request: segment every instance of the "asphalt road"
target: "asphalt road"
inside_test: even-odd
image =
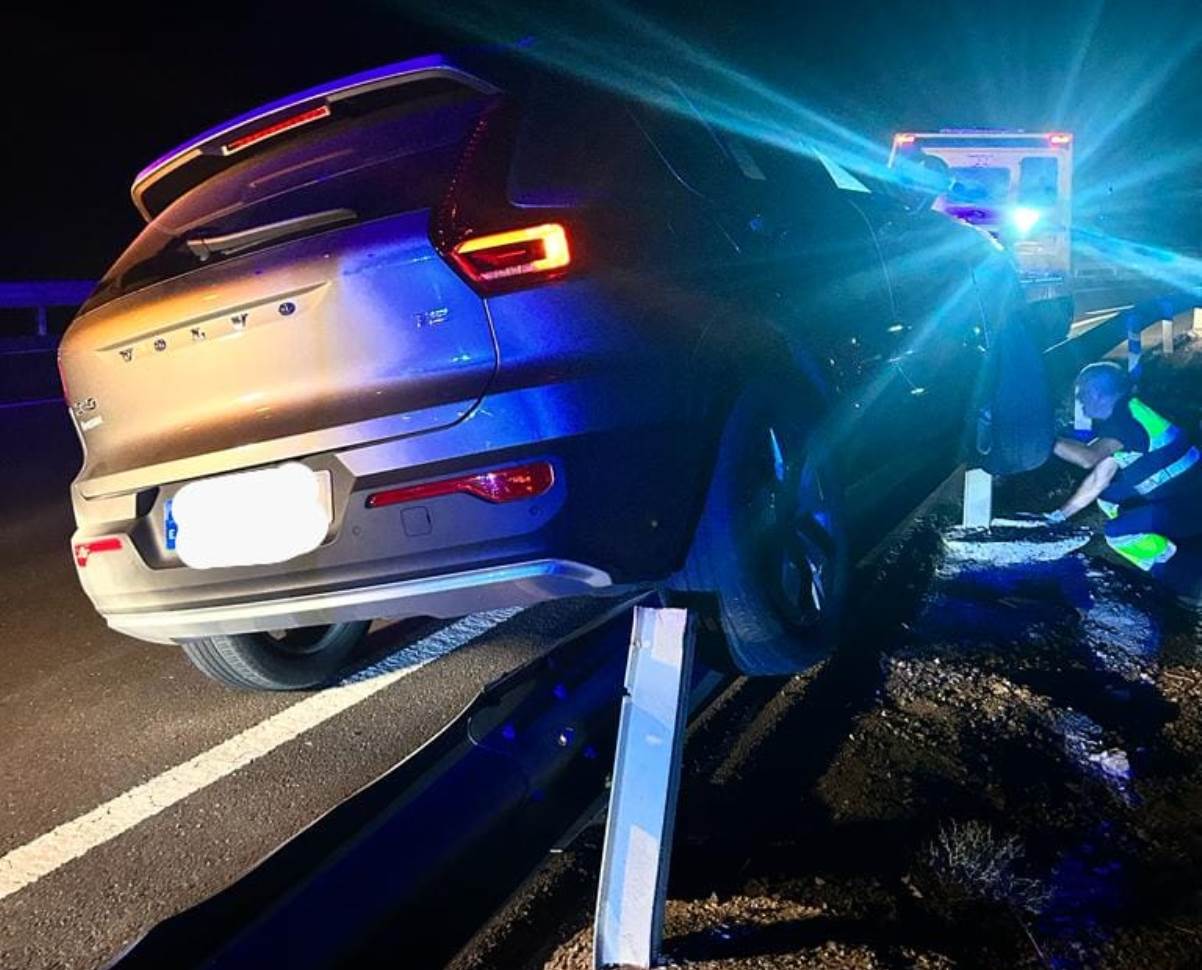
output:
[[[0,968],[101,967],[152,924],[220,889],[276,846],[421,745],[464,708],[485,684],[541,653],[598,609],[598,605],[566,602],[510,615],[489,615],[455,623],[419,621],[381,625],[371,633],[366,654],[348,673],[350,684],[317,694],[264,695],[232,691],[206,680],[173,648],[141,643],[107,630],[77,585],[67,546],[72,524],[65,488],[79,461],[72,431],[60,406],[0,410],[3,482],[0,486],[0,801]]]

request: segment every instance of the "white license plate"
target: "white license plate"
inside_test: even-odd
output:
[[[332,496],[329,471],[317,472],[296,462],[272,468],[238,473],[188,483],[171,499],[167,512],[168,546],[173,546],[184,564],[196,569],[281,563],[316,549],[325,538],[332,519]]]

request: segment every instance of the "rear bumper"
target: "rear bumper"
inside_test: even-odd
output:
[[[429,577],[419,578],[338,591],[279,598],[269,600],[177,610],[101,614],[112,629],[143,640],[166,643],[205,636],[246,633],[376,618],[382,616],[413,616],[455,617],[462,614],[467,596],[475,610],[530,605],[553,598],[591,594],[611,588],[611,578],[602,570],[570,561],[546,559]]]
[[[448,617],[659,580],[675,568],[690,530],[691,495],[704,481],[686,423],[652,394],[615,397],[608,381],[591,379],[512,391],[487,398],[485,406],[452,428],[304,459],[306,464],[332,473],[335,518],[327,540],[312,552],[278,565],[203,569],[189,569],[164,547],[164,504],[177,487],[166,483],[142,510],[136,494],[90,500],[76,493],[76,513],[84,516],[73,542],[118,536],[121,548],[94,556],[76,572],[96,609],[116,631],[154,642],[365,619],[427,615]],[[379,489],[533,461],[549,461],[555,469],[555,485],[539,497],[498,505],[462,493],[381,508],[368,507],[366,496]]]
[[[590,279],[496,298],[489,305],[504,362],[485,396],[449,425],[420,410],[389,417],[411,431],[351,426],[329,429],[320,440],[292,440],[266,455],[261,445],[198,456],[188,466],[151,466],[117,480],[80,475],[73,488],[77,543],[114,537],[120,547],[93,557],[76,569],[85,593],[113,628],[142,639],[162,641],[381,617],[450,616],[660,580],[680,566],[704,492],[713,436],[698,402],[707,402],[711,387],[693,363],[688,336],[657,318],[631,320],[626,293],[615,299]],[[169,546],[165,507],[186,481],[283,461],[298,461],[330,475],[333,520],[323,543],[311,552],[275,565],[189,569]],[[468,494],[449,494],[372,508],[367,498],[376,491],[544,461],[555,469],[549,492],[499,505]]]

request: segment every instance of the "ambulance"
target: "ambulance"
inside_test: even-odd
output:
[[[940,158],[949,166],[950,187],[935,200],[933,208],[987,231],[1014,255],[1028,300],[1039,312],[1051,337],[1063,337],[1073,317],[1071,249],[1073,134],[1060,131],[1036,133],[1019,130],[971,129],[944,129],[934,132],[899,132],[893,137],[890,165],[925,154]]]

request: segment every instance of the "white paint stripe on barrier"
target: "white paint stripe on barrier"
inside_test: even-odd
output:
[[[471,615],[455,622],[350,677],[338,685],[309,696],[214,747],[13,850],[0,859],[0,899],[10,896],[73,860],[236,771],[443,656],[463,646],[519,612],[515,608]]]
[[[1121,311],[1108,311],[1098,315],[1087,315],[1074,321],[1070,328],[1070,335],[1076,337],[1084,334],[1113,320]]]
[[[1086,318],[1107,315],[1116,315],[1119,313],[1132,308],[1135,304],[1129,304],[1105,308],[1087,311],[1082,315]]]

